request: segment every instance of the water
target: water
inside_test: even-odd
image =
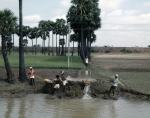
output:
[[[106,99],[108,100],[100,99],[92,99],[88,94],[88,92],[90,88],[90,86],[86,86],[84,90],[84,94],[83,99],[48,99],[48,95],[44,94],[32,94],[22,98],[0,98],[0,118],[149,118],[150,116],[149,111],[150,113],[150,102],[146,101],[134,100],[129,100],[121,98],[117,100],[112,100]],[[81,71],[80,74],[79,78],[75,78],[76,80],[74,81],[83,80],[94,80],[90,78],[92,72],[88,71]]]
[[[83,92],[84,94],[82,98],[85,99],[91,99],[93,98],[89,95],[90,85],[86,85],[84,88]]]
[[[150,116],[149,111],[150,113],[150,102],[143,101],[137,100],[128,100],[121,98],[118,99],[120,100],[114,100],[94,99],[57,99],[51,100],[53,99],[47,99],[47,95],[41,94],[38,94],[34,95],[29,95],[25,97],[21,98],[1,98],[0,101],[0,118],[149,118]]]

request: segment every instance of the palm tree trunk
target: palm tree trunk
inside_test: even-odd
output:
[[[1,49],[4,61],[5,65],[5,67],[7,74],[7,79],[9,83],[13,83],[12,82],[14,83],[14,74],[12,72],[9,62],[7,55],[7,50],[6,43],[5,36],[2,35],[2,49]]]
[[[73,46],[72,57],[74,53],[74,39],[73,41]]]
[[[67,34],[66,36],[66,40],[65,51],[65,56],[67,52]]]
[[[49,35],[48,46],[48,55],[50,55],[50,33],[49,31]]]
[[[54,56],[54,43],[53,34],[53,30],[52,32],[52,56]]]
[[[13,54],[14,52],[14,32],[13,34]]]
[[[23,39],[23,35],[22,20],[22,0],[19,0],[19,31],[20,35],[19,42],[19,78],[21,82],[23,82],[27,80],[26,72],[25,69],[24,56],[24,52]]]
[[[58,51],[59,54],[57,55],[60,55],[60,42],[59,45],[59,53]],[[59,41],[60,39],[60,34],[59,36]]]
[[[56,36],[56,55],[58,55],[57,43],[57,33]]]
[[[32,56],[33,54],[33,39],[31,39],[32,43]]]
[[[84,47],[84,37],[83,24],[81,22],[81,46],[80,55],[83,61],[85,60]]]
[[[37,52],[37,36],[36,38],[36,42],[35,51],[35,56]]]
[[[45,54],[45,39],[44,41],[44,56]]]

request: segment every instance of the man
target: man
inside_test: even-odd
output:
[[[52,94],[56,93],[55,92],[56,89],[57,91],[60,87],[60,84],[61,80],[59,79],[59,75],[56,75],[56,80],[53,81],[54,85],[53,92]]]
[[[34,85],[35,87],[35,82],[34,78],[36,78],[34,76],[35,72],[31,66],[29,72],[28,70],[28,75],[30,75],[30,82],[32,86]]]
[[[66,85],[70,91],[70,88],[68,84],[68,81],[64,75],[64,71],[61,71],[61,79],[63,82],[63,93],[65,90]]]
[[[113,83],[109,91],[109,95],[112,90],[113,96],[114,98],[114,94],[116,87],[117,89],[118,83],[118,75],[116,73],[114,80],[112,81]]]
[[[88,64],[88,59],[87,55],[85,59],[86,68],[87,70]]]

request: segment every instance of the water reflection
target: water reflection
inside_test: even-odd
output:
[[[23,98],[14,98],[0,99],[0,117],[3,118],[3,117],[8,118],[38,118],[67,118],[136,118],[146,118],[150,117],[149,111],[150,107],[150,106],[149,102],[142,101],[138,100],[134,101],[135,100],[126,100],[121,98],[118,100],[113,100],[93,99],[54,99],[56,100],[47,99],[47,95],[39,94],[37,95],[29,95]]]

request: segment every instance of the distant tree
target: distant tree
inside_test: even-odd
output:
[[[30,29],[29,37],[32,41],[32,55],[33,53],[33,39],[36,39],[36,45],[34,46],[35,48],[35,54],[36,56],[37,48],[37,38],[41,37],[40,36],[40,31],[38,27],[34,27]]]
[[[43,41],[42,45],[43,43],[42,48],[42,54],[43,52],[45,56],[45,41],[48,36],[49,38],[49,32],[47,24],[47,21],[41,20],[38,25],[40,32],[40,36],[43,40]]]
[[[52,36],[53,34],[54,24],[54,22],[49,20],[47,22],[48,30],[49,32],[52,31]],[[50,55],[50,33],[49,34],[48,47],[48,55]],[[54,44],[53,46],[54,42],[53,44],[54,40],[53,42],[53,36],[52,37],[52,55],[54,55]]]
[[[64,55],[64,51],[65,39],[60,39],[59,41],[59,45],[61,45],[62,46],[61,55]]]
[[[74,44],[75,40],[76,42],[80,39],[79,38],[78,34],[71,34],[70,38],[70,42],[73,42],[73,46],[72,55],[73,57],[74,49]]]

